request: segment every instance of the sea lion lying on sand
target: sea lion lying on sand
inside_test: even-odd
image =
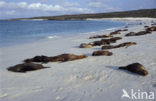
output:
[[[135,42],[124,42],[126,43],[122,43],[118,45],[112,45],[102,46],[102,49],[110,49],[123,47],[128,47],[133,45],[137,45],[136,44]]]
[[[114,37],[111,35],[97,35],[89,37],[89,39],[100,38],[105,38]]]
[[[92,44],[94,46],[99,46],[107,44],[116,43],[116,41],[122,39],[121,37],[112,37],[114,38],[106,39],[102,39],[99,41],[95,41],[91,43],[88,44]]]
[[[80,44],[80,48],[90,48],[94,46],[101,46],[102,45],[114,43],[118,40],[123,39],[120,37],[112,37],[114,38],[106,39],[102,39],[99,41],[94,41],[87,44],[88,43],[84,43]]]
[[[52,57],[42,56],[36,56],[33,58],[24,60],[24,62],[41,62],[45,63],[50,62],[63,62],[75,60],[80,59],[86,58],[89,56],[85,55],[81,55],[67,54],[63,54],[56,56]]]
[[[106,39],[101,39],[101,42],[103,42],[107,44],[116,43],[117,40],[121,40],[123,38],[119,37],[112,37],[114,38]]]
[[[82,43],[81,45],[80,43],[80,48],[92,48],[94,46],[92,44]]]
[[[142,64],[138,63],[134,63],[127,66],[121,67],[118,68],[120,69],[124,69],[134,73],[138,73],[137,74],[145,76],[148,75],[148,72]]]
[[[156,31],[156,26],[153,26],[148,28],[147,27],[146,31]]]
[[[18,72],[22,72],[33,71],[35,70],[47,68],[48,67],[44,67],[44,66],[40,64],[28,63],[22,63],[24,64],[19,64],[8,68],[8,71]]]
[[[152,32],[148,30],[144,31],[141,31],[136,33],[132,32],[129,33],[124,36],[137,36],[149,34]]]
[[[121,34],[122,31],[128,31],[128,29],[125,29],[121,30],[117,30],[113,32],[112,32],[108,35],[112,35]]]
[[[126,36],[138,36],[142,35],[151,34],[152,31],[156,31],[156,26],[148,27],[150,26],[145,26],[146,30],[144,31],[136,32],[138,33],[131,32],[125,35]]]
[[[92,55],[93,56],[99,56],[103,55],[107,56],[110,56],[114,53],[107,51],[100,50],[98,51],[94,51]]]
[[[135,36],[135,32],[130,32],[125,35],[126,36]]]

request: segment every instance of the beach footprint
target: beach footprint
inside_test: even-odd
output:
[[[95,75],[91,74],[84,76],[82,79],[86,81],[95,79]]]
[[[9,95],[6,93],[3,94],[2,95],[1,93],[0,98],[7,97]]]

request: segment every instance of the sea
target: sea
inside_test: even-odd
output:
[[[0,21],[0,47],[3,47],[16,45],[26,43],[36,42],[44,39],[54,39],[59,37],[72,36],[78,35],[81,33],[87,33],[95,31],[103,30],[117,27],[126,26],[127,23],[126,22],[118,21],[98,20],[78,20],[62,21],[44,20],[21,20],[19,21]]]

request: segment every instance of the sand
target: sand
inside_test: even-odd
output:
[[[78,48],[81,43],[89,42],[100,39],[87,39],[92,35],[108,33],[117,29],[115,28],[96,32],[88,33],[70,37],[60,37],[56,39],[48,39],[43,41],[30,43],[19,45],[0,48],[0,68],[0,101],[128,101],[131,99],[125,98],[121,98],[123,89],[130,93],[130,89],[134,89],[135,91],[156,92],[156,52],[156,32],[152,32],[152,34],[149,34],[140,36],[124,37],[124,35],[131,31],[137,32],[143,30],[145,25],[151,25],[151,20],[144,19],[140,21],[144,24],[138,25],[132,25],[128,27],[128,31],[124,32],[117,36],[123,37],[123,39],[118,41],[114,44],[119,44],[125,42],[136,42],[137,45],[126,48],[111,49],[110,51],[113,52],[113,56],[91,56],[93,51],[102,49],[98,46],[93,48],[85,49]],[[88,55],[88,58],[79,60],[61,63],[49,63],[43,65],[51,68],[49,68],[25,73],[16,73],[7,71],[6,68],[23,62],[24,59],[33,57],[37,55],[42,55],[53,56],[58,55],[64,53],[71,53],[81,55]],[[128,72],[124,71],[118,69],[119,66],[124,66],[135,62],[138,62],[144,65],[149,72],[149,75],[145,77]],[[144,99],[140,101],[148,101]]]

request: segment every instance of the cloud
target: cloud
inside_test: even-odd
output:
[[[106,3],[102,2],[106,0],[95,0],[91,2],[89,2],[88,6],[93,8],[97,8],[101,10],[110,11],[117,11],[122,10],[118,7],[115,7],[111,6]]]
[[[15,15],[16,11],[14,10],[10,10],[12,11],[6,11],[5,13],[8,15]]]
[[[27,2],[10,2],[0,1],[0,9],[3,9],[3,11],[8,11],[11,10],[12,10],[12,12],[10,11],[10,13],[9,12],[5,14],[10,14],[12,13],[12,14],[16,12],[14,11],[24,13],[20,11],[26,11],[24,10],[31,12],[33,11],[41,13],[42,12],[48,12],[61,13],[59,14],[64,13],[91,13],[92,11],[90,9],[86,8],[76,7],[79,5],[76,3],[71,3],[67,2],[63,5],[59,5],[55,4],[55,5],[50,4],[38,3],[32,3],[28,4]]]
[[[91,7],[97,7],[95,8],[103,7],[102,3],[100,2],[90,2],[88,5]]]
[[[65,9],[65,8],[59,5],[50,5],[38,3],[33,3],[28,5],[27,4],[26,9],[33,10],[47,11],[64,11]]]
[[[0,1],[0,8],[7,9],[20,9],[33,10],[48,11],[63,11],[66,9],[64,8],[59,5],[50,5],[39,3],[33,3],[29,4],[25,2],[13,3],[14,2],[9,3],[2,1]]]
[[[64,2],[64,6],[69,7],[75,7],[79,6],[79,4],[75,2]]]

